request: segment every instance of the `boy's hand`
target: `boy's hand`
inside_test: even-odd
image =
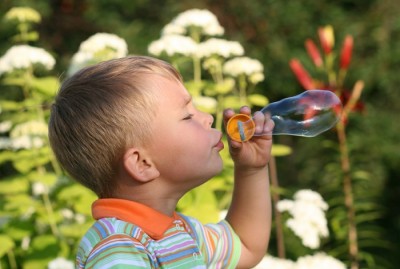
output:
[[[249,141],[243,142],[239,142],[231,140],[228,135],[229,150],[236,167],[242,169],[255,169],[264,168],[268,163],[271,155],[272,139],[272,131],[275,123],[267,116],[260,112],[256,112],[253,117],[256,127],[255,133],[265,133],[266,135],[252,137]],[[226,109],[224,112],[224,125],[226,126],[228,120],[236,113],[231,109]],[[240,113],[250,115],[251,112],[249,107],[245,106],[240,109]]]

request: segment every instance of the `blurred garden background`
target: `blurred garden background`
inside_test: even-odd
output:
[[[283,201],[273,213],[274,219],[270,247],[262,268],[347,268],[396,269],[400,267],[400,146],[398,135],[400,131],[400,74],[400,6],[397,0],[303,0],[287,1],[265,0],[232,1],[222,0],[135,0],[2,0],[0,8],[0,268],[71,268],[79,239],[92,223],[90,205],[96,198],[93,193],[78,185],[62,171],[52,154],[47,141],[47,123],[50,105],[62,80],[81,67],[103,60],[131,54],[148,55],[164,59],[174,64],[183,75],[186,85],[200,108],[214,115],[216,128],[222,128],[220,118],[222,109],[247,104],[255,111],[270,103],[315,88],[334,91],[342,99],[345,109],[341,119],[333,129],[313,138],[274,136],[274,157],[270,165],[274,206]],[[183,198],[177,209],[205,221],[217,221],[228,206],[232,187],[232,165],[228,153],[223,150],[225,169],[220,175]],[[208,21],[212,18],[215,27],[206,28],[201,25],[203,19]],[[298,215],[308,217],[299,220]]]

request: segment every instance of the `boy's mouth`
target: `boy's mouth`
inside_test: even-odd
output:
[[[219,150],[219,151],[223,149],[224,147],[224,145],[222,141],[222,133],[221,135],[218,142],[213,146]]]

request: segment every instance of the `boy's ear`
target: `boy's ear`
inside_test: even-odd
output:
[[[130,176],[139,181],[143,183],[150,181],[154,179],[160,175],[160,174],[156,167],[152,162],[151,159],[146,156],[145,152],[140,150],[136,148],[129,148],[125,153],[123,157],[123,165],[125,170]]]

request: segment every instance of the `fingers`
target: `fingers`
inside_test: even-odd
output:
[[[255,124],[255,134],[262,134],[263,132],[264,127],[265,123],[265,117],[263,113],[258,111],[254,113],[253,120]]]
[[[227,122],[232,116],[236,114],[234,110],[230,108],[226,109],[225,109],[223,114],[224,116],[224,121]],[[247,106],[243,106],[242,108],[241,106],[239,113],[242,114],[250,115],[251,111],[251,109]]]
[[[255,112],[252,118],[255,124],[255,135],[258,136],[271,136],[274,127],[274,123],[269,114],[265,114],[259,111]],[[224,112],[224,119],[225,127],[230,118],[236,114],[233,109],[226,109]],[[243,106],[242,108],[241,106],[239,113],[242,114],[250,115],[251,111],[249,107],[245,106]],[[237,148],[242,143],[238,143]]]
[[[255,134],[258,135],[271,135],[274,127],[274,123],[269,114],[263,114],[262,112],[258,111],[254,113],[253,119],[255,123],[256,127],[255,128]]]
[[[273,130],[275,125],[274,121],[272,120],[269,114],[266,114],[265,117],[266,124],[264,124],[263,132],[264,134],[268,134],[272,135],[273,134]]]

